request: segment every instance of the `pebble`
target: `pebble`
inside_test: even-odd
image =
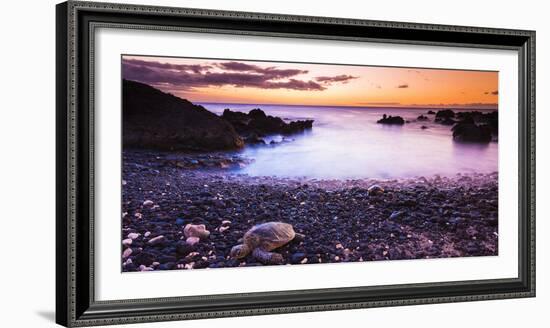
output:
[[[139,268],[140,271],[154,271],[154,268],[148,267],[144,265],[140,265]]]
[[[404,212],[400,211],[396,211],[392,212],[392,213],[389,218],[390,220],[394,220],[400,217]]]
[[[186,239],[186,243],[191,246],[193,246],[197,244],[198,242],[199,244],[200,238],[196,237],[189,237]]]
[[[137,239],[140,235],[139,233],[129,233],[127,236],[128,238],[133,240]]]
[[[376,184],[368,188],[368,195],[371,196],[379,195],[384,193],[384,189],[380,186]]]
[[[143,202],[143,206],[151,206],[155,203],[151,200],[146,200]]]
[[[130,246],[132,244],[133,240],[134,239],[128,238],[126,240],[125,238],[122,242],[123,245],[126,246]]]
[[[123,252],[122,257],[124,258],[128,258],[132,253],[134,251],[130,248],[126,248]]]
[[[306,254],[302,253],[294,253],[296,254],[292,254],[290,262],[293,264],[297,264],[300,263],[305,257],[307,261]]]
[[[160,244],[164,242],[165,238],[163,235],[160,235],[151,239],[147,242],[150,245],[156,245]]]
[[[210,234],[210,233],[206,228],[204,224],[195,225],[193,224],[187,224],[184,229],[184,234],[186,238],[192,237],[196,237],[202,239],[207,239]]]

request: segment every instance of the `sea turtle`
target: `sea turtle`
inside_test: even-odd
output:
[[[281,254],[270,252],[284,245],[295,239],[303,241],[304,235],[295,232],[291,224],[280,222],[268,222],[256,225],[246,232],[243,238],[243,243],[232,248],[230,255],[235,258],[243,258],[252,252],[255,259],[265,264],[283,264],[283,258]]]

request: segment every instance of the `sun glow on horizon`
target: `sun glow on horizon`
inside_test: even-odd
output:
[[[342,65],[252,61],[224,59],[207,59],[137,56],[125,56],[121,57],[123,78],[145,83],[164,91],[193,102],[305,105],[332,106],[375,107],[491,108],[498,109],[498,72],[462,70]]]

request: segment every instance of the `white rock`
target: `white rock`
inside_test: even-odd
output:
[[[128,258],[132,253],[133,252],[131,248],[126,248],[128,249],[125,249],[122,255],[123,258]]]
[[[193,256],[199,255],[199,253],[195,251],[190,253],[184,258],[190,258],[188,259],[195,257]]]
[[[154,269],[150,267],[148,267],[144,265],[140,265],[139,270],[142,271],[154,271]]]
[[[219,232],[222,233],[230,228],[228,227],[230,226],[222,226],[220,227],[219,228]]]
[[[148,231],[144,233],[144,237],[148,237],[152,234],[150,233],[152,232]]]
[[[123,245],[126,246],[130,246],[132,243],[133,239],[129,238],[128,239],[124,239],[122,242]]]
[[[129,233],[127,237],[130,239],[134,240],[138,238],[141,235],[138,233]]]
[[[204,224],[197,225],[191,224],[187,224],[184,228],[184,234],[186,238],[193,237],[197,237],[201,239],[207,239],[210,234],[210,233],[206,228]]]
[[[148,244],[153,245],[159,244],[160,243],[164,241],[164,237],[163,235],[159,235],[159,236],[153,238],[148,241]]]
[[[146,200],[143,202],[143,206],[151,206],[155,203],[151,200]]]
[[[231,221],[229,220],[223,220],[221,224],[223,225],[227,225],[231,224]]]
[[[195,245],[196,244],[200,241],[200,238],[198,237],[189,237],[186,239],[186,243],[191,246]]]

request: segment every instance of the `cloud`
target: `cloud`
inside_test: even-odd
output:
[[[263,89],[281,89],[315,91],[323,91],[334,83],[346,83],[349,79],[357,78],[350,75],[326,76],[315,78],[315,80],[301,80],[295,77],[309,72],[307,70],[293,69],[281,69],[274,66],[266,67],[235,61],[223,62],[207,65],[183,65],[133,59],[123,59],[122,64],[123,78],[137,81],[166,89],[191,90],[195,88],[232,86],[237,87],[251,87]]]
[[[244,72],[253,72],[261,74],[272,79],[280,79],[308,73],[308,70],[290,69],[279,69],[275,67],[269,67],[265,68],[255,65],[239,62],[231,61],[233,62],[228,62],[218,63],[217,66],[225,70],[231,71]]]
[[[356,76],[347,75],[345,74],[341,74],[343,75],[331,76],[320,76],[315,78],[316,81],[321,82],[325,84],[330,84],[336,82],[346,83],[350,80],[359,78]]]
[[[134,59],[123,59],[123,65],[146,66],[146,67],[164,69],[169,70],[184,71],[198,73],[205,71],[213,67],[209,65],[198,65],[200,64],[188,65],[176,64],[164,63]]]
[[[401,84],[396,87],[401,89],[404,88],[409,88],[409,85],[407,84]]]

